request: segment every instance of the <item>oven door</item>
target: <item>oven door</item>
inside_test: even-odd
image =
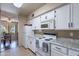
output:
[[[36,44],[35,42],[36,46],[36,48],[35,52],[37,56],[44,56],[42,54],[42,50],[41,45],[42,47],[42,41],[38,40],[36,40]]]
[[[39,44],[39,40],[36,40],[36,48],[39,49],[40,48]]]
[[[50,55],[50,43],[44,42],[42,44],[42,51],[47,54]]]

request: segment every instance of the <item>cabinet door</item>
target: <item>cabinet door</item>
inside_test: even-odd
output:
[[[70,5],[67,5],[63,6],[55,10],[55,25],[56,29],[69,29],[70,16]]]
[[[36,29],[40,29],[41,28],[40,17],[37,17],[35,21]]]
[[[73,24],[72,25],[73,29],[79,29],[79,3],[77,4],[72,4],[71,8],[72,7],[71,11],[72,9],[72,18]]]
[[[47,19],[49,20],[54,19],[54,11],[51,11],[47,13]]]
[[[32,42],[31,47],[33,52],[35,52],[35,40],[36,39],[32,38]]]
[[[54,11],[51,11],[41,16],[41,22],[46,23],[44,22],[49,22],[50,23],[49,28],[50,29],[54,29]]]
[[[51,51],[55,50],[61,53],[66,54],[67,54],[67,48],[57,45],[51,44]]]
[[[54,19],[54,11],[51,11],[41,16],[41,22],[49,20]]]
[[[51,56],[67,56],[63,54],[55,50],[54,50],[52,51],[51,52]]]
[[[29,41],[30,45],[29,43],[29,47],[34,53],[35,51],[35,39],[31,37],[29,37],[30,43]]]
[[[36,27],[36,26],[35,23],[36,25],[35,19],[32,19],[32,29],[33,31]]]
[[[77,51],[69,49],[69,56],[79,56],[79,51]]]
[[[40,29],[41,24],[40,23],[40,17],[36,17],[38,18],[34,18],[32,22],[32,27],[33,31],[35,29]]]
[[[47,21],[47,12],[45,15],[44,13],[41,17],[41,22]]]
[[[48,13],[48,17],[47,18],[49,19],[50,23],[50,29],[54,29],[54,11],[52,11]]]

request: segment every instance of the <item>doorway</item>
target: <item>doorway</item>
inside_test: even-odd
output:
[[[9,22],[0,20],[0,52],[2,52],[9,49],[14,48],[16,48],[18,45],[18,22]]]

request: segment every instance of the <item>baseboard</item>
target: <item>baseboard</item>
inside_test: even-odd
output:
[[[32,50],[28,48],[31,52],[35,54],[36,57],[36,53],[32,51]]]

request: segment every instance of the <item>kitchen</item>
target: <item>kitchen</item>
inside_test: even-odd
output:
[[[23,15],[25,16],[21,16],[21,14],[19,18],[18,16],[19,23],[18,21],[18,43],[19,41],[18,45],[23,47],[23,48],[31,50],[31,52],[32,52],[37,56],[79,56],[79,35],[78,37],[79,33],[79,19],[78,21],[79,15],[79,4],[75,3],[40,3],[34,4],[36,5],[30,3],[30,4],[27,5],[31,6],[32,4],[32,7],[27,7],[29,8],[25,10],[24,9],[24,13],[26,10],[29,12],[28,10],[32,8],[33,6],[34,8],[31,12],[31,13],[26,13],[29,14],[26,18],[26,14]],[[23,10],[19,10],[21,11],[23,12]],[[37,4],[39,7],[36,6]],[[27,6],[22,7],[24,8]],[[24,4],[26,4],[25,2]],[[34,7],[35,5],[36,7]]]

